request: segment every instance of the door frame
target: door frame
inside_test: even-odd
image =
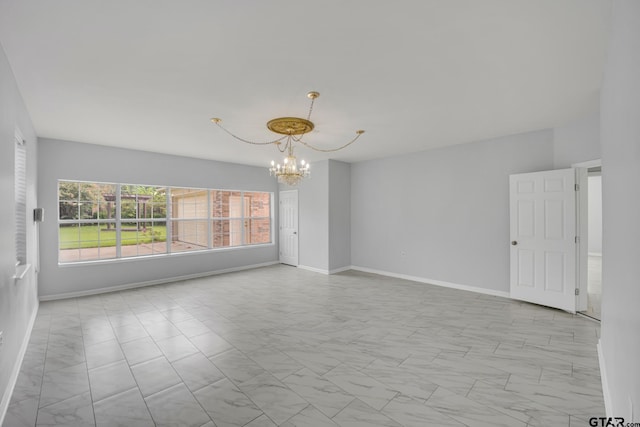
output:
[[[579,191],[577,192],[576,207],[578,234],[579,238],[578,241],[576,265],[577,265],[577,283],[579,290],[579,294],[576,301],[576,312],[586,311],[588,307],[588,169],[595,167],[602,167],[602,159],[596,159],[588,161],[575,163],[570,166],[576,170],[576,181],[579,186]]]

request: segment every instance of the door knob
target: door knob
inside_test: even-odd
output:
[[[297,233],[298,232],[294,231],[293,234],[296,235]]]
[[[511,245],[515,246],[516,244],[517,246],[518,242],[514,240],[514,241],[511,242]]]

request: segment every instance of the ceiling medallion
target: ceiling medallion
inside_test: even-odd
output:
[[[283,117],[274,119],[267,122],[267,128],[273,132],[285,135],[299,135],[307,133],[314,129],[314,124],[308,120],[294,117]]]
[[[221,118],[212,118],[211,121],[223,130],[236,139],[243,142],[254,145],[275,145],[282,154],[286,151],[287,155],[282,164],[272,161],[269,169],[270,175],[275,175],[280,183],[285,183],[289,185],[297,185],[302,179],[310,174],[309,165],[303,160],[298,164],[294,151],[293,143],[297,142],[316,151],[325,152],[332,152],[340,150],[350,145],[358,139],[365,131],[361,130],[356,131],[356,136],[350,141],[342,146],[332,149],[321,149],[313,146],[302,140],[303,136],[313,130],[315,126],[310,120],[313,109],[315,99],[319,97],[319,92],[311,91],[307,95],[311,102],[308,115],[306,119],[297,117],[285,117],[275,118],[267,122],[267,127],[270,131],[284,136],[278,138],[274,140],[263,142],[258,142],[244,139],[232,133],[221,125]]]

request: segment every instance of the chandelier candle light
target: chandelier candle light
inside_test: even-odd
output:
[[[299,165],[294,153],[294,148],[293,143],[297,142],[316,151],[323,152],[333,152],[345,148],[357,140],[365,130],[360,130],[356,131],[356,137],[344,145],[340,147],[332,149],[323,149],[315,147],[302,140],[303,136],[313,130],[315,126],[310,120],[313,109],[315,99],[319,97],[319,92],[312,91],[307,94],[311,101],[308,115],[306,119],[295,117],[281,117],[270,120],[267,124],[267,128],[273,132],[284,136],[271,141],[261,142],[250,141],[239,137],[222,126],[220,118],[212,118],[211,121],[223,130],[236,139],[243,142],[254,145],[276,145],[279,151],[288,153],[282,164],[271,161],[271,165],[269,169],[270,175],[275,175],[280,183],[285,183],[289,185],[295,185],[310,174],[309,164],[302,160]]]

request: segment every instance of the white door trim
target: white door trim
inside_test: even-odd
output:
[[[595,159],[588,161],[575,163],[571,165],[576,171],[576,181],[579,185],[580,189],[576,196],[576,210],[577,230],[579,238],[577,248],[576,268],[577,268],[576,277],[579,294],[576,301],[576,312],[585,311],[588,307],[588,259],[589,255],[588,250],[588,168],[602,167],[602,159]]]
[[[580,167],[583,168],[589,168],[602,166],[602,160],[600,159],[595,159],[588,161],[575,163],[571,165],[571,167],[576,168]]]
[[[576,234],[578,238],[576,249],[576,287],[579,293],[576,297],[576,312],[585,311],[588,307],[588,207],[588,168],[584,167],[575,167],[576,184],[578,185],[578,189],[576,193]]]

